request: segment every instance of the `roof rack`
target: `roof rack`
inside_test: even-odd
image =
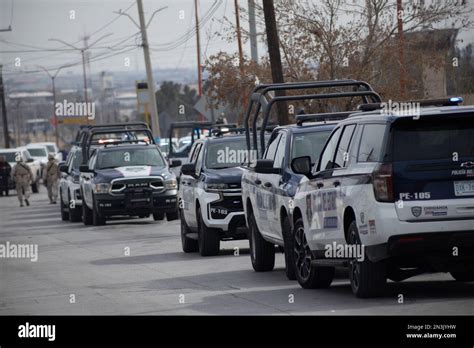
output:
[[[103,134],[127,134],[131,136],[136,138],[130,140],[141,140],[137,138],[135,132],[141,132],[145,133],[149,141],[149,143],[156,144],[151,130],[147,127],[128,129],[126,127],[114,128],[103,127],[98,129],[90,129],[88,136],[83,138],[81,145],[83,157],[83,164],[86,164],[89,158],[91,145],[96,145],[100,143],[93,142],[93,136]]]
[[[356,111],[345,111],[343,112],[323,113],[311,114],[307,114],[297,115],[296,118],[296,122],[298,126],[302,126],[304,122],[322,122],[335,121],[342,120],[348,117]]]
[[[103,143],[103,144],[105,148],[112,145],[114,146],[122,144],[136,144],[141,143],[146,144],[148,145],[149,143],[144,140],[140,139],[136,139],[132,140],[119,140],[108,142]]]
[[[257,137],[257,132],[253,130],[257,130],[257,122],[260,111],[262,111],[263,117],[262,127],[260,131],[260,144],[263,153],[265,146],[265,130],[268,123],[271,108],[274,103],[281,101],[318,99],[328,99],[350,97],[361,97],[363,103],[381,103],[381,98],[367,82],[350,79],[348,80],[333,80],[285,83],[275,84],[262,84],[255,87],[252,93],[250,100],[244,119],[244,123],[246,130],[246,139],[248,150],[255,150],[257,154],[257,159],[261,155],[258,150]],[[309,89],[338,88],[336,87],[353,87],[354,91],[348,92],[337,92],[318,94],[290,95],[291,96],[278,96],[272,97],[269,101],[267,98],[268,93],[274,91],[279,91]],[[249,123],[254,103],[256,107],[251,128]],[[253,148],[250,139],[250,128],[252,132]]]
[[[83,138],[87,132],[97,129],[116,128],[121,128],[134,129],[134,127],[143,128],[149,128],[148,124],[143,122],[138,122],[134,123],[116,123],[100,125],[81,125],[78,132],[77,133],[75,142],[77,143],[81,143]]]
[[[448,97],[450,98],[428,99],[419,100],[403,101],[397,101],[391,103],[404,104],[413,104],[418,105],[421,107],[432,107],[453,106],[457,106],[463,103],[463,97]],[[362,104],[359,106],[359,110],[365,112],[379,110],[384,109],[385,107],[390,105],[390,101],[386,103],[374,103]]]

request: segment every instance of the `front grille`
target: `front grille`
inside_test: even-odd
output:
[[[162,177],[146,177],[144,178],[117,179],[112,181],[111,192],[116,194],[131,193],[138,193],[151,190],[160,192],[164,190],[164,185]]]

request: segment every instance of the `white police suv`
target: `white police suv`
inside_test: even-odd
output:
[[[293,170],[306,175],[297,188],[292,215],[296,276],[301,286],[305,288],[327,287],[331,284],[336,264],[349,266],[352,291],[357,297],[370,297],[382,294],[387,278],[397,281],[425,272],[449,272],[457,281],[474,281],[474,106],[458,106],[458,98],[444,100],[413,102],[413,108],[400,111],[388,110],[382,104],[363,107],[368,111],[356,113],[340,123],[332,132],[316,166],[311,170],[309,157],[294,158],[292,162]]]

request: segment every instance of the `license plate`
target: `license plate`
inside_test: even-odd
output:
[[[455,196],[470,196],[474,195],[474,181],[456,181],[455,180],[454,185]]]

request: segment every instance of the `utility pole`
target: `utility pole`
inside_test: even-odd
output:
[[[397,0],[397,21],[398,39],[398,43],[400,71],[399,81],[400,95],[401,99],[405,98],[406,92],[406,76],[405,78],[406,73],[405,69],[404,52],[404,44],[403,21],[403,11],[402,0]]]
[[[263,0],[263,8],[265,21],[267,40],[268,49],[272,74],[273,83],[283,83],[284,81],[282,64],[279,46],[279,41],[273,0]],[[278,121],[280,125],[284,125],[289,124],[289,119],[285,102],[277,102]],[[285,96],[284,91],[275,91],[275,96]]]
[[[0,65],[0,91],[2,110],[2,122],[3,128],[4,144],[5,148],[10,148],[9,135],[8,123],[6,106],[5,97],[5,90],[3,82],[3,72],[2,74],[3,65]]]
[[[196,32],[197,52],[197,56],[198,78],[198,95],[201,96],[202,94],[202,73],[201,58],[200,41],[200,37],[199,16],[199,0],[194,0],[195,6],[195,26]]]
[[[251,48],[251,59],[256,63],[258,63],[258,57],[257,36],[256,27],[255,6],[255,0],[248,0],[249,25],[250,42]]]
[[[150,56],[149,45],[147,35],[147,25],[145,22],[143,5],[142,0],[137,0],[137,4],[139,17],[140,28],[142,40],[142,45],[144,53],[145,64],[147,76],[148,89],[151,109],[150,111],[152,131],[154,137],[160,137],[160,131],[157,106],[155,92],[155,86],[152,69]]]
[[[203,93],[202,80],[202,73],[201,58],[200,39],[200,35],[199,14],[199,0],[194,0],[195,8],[195,28],[196,32],[197,52],[197,57],[198,79],[198,96],[201,97]],[[204,120],[204,116],[200,113],[199,115],[202,122]]]
[[[242,74],[243,71],[243,56],[242,41],[241,37],[240,18],[238,0],[234,0],[236,18],[236,22],[237,40],[238,44],[239,60],[240,70]]]
[[[234,0],[235,11],[236,19],[236,29],[238,46],[239,60],[240,78],[242,83],[244,83],[245,75],[244,67],[243,52],[241,35],[240,18],[238,0]],[[241,98],[242,104],[243,106],[242,111],[244,109],[248,102],[245,92]],[[243,121],[244,112],[239,113],[238,122],[239,124]]]

